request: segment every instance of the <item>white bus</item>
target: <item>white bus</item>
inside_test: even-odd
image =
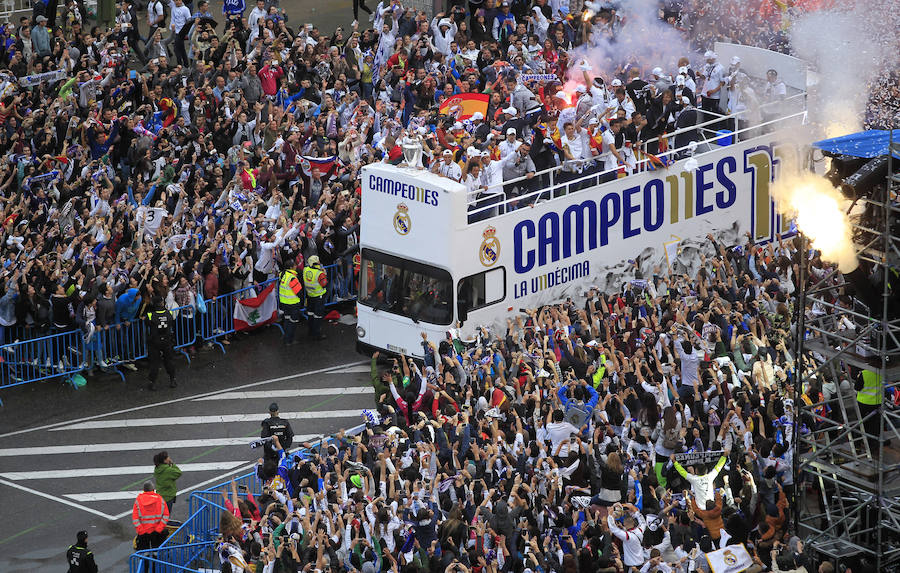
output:
[[[560,196],[561,191],[574,181],[559,182],[558,167],[538,174],[550,183],[534,194],[553,197],[516,210],[510,200],[482,208],[487,218],[474,223],[479,207],[461,184],[426,171],[380,163],[365,166],[363,170],[357,337],[360,351],[380,350],[422,357],[422,332],[434,343],[443,339],[450,328],[458,329],[463,340],[474,336],[476,327],[487,326],[502,335],[506,319],[519,310],[584,296],[592,285],[610,293],[631,277],[637,263],[647,277],[655,267],[671,268],[680,256],[689,261],[691,249],[699,249],[708,232],[735,245],[747,231],[760,244],[789,229],[790,222],[777,215],[769,189],[783,165],[799,166],[803,150],[795,143],[805,123],[805,94],[797,92],[774,119],[739,132],[731,145],[718,145],[712,121],[697,127],[712,140],[699,145],[692,156],[697,166],[686,171],[684,158],[664,169],[645,171]],[[503,188],[487,190],[502,199]],[[584,178],[596,181],[596,174]]]

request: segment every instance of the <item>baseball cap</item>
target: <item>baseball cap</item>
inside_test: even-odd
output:
[[[588,125],[594,125],[599,124],[599,120],[595,117],[594,117],[589,120]]]
[[[464,127],[462,123],[457,121],[457,122],[454,123],[451,128],[453,130],[459,130],[464,129]]]
[[[509,106],[511,107],[505,108],[502,111],[503,113],[509,115],[516,115],[517,111],[515,107]]]
[[[740,57],[738,56],[733,56],[730,61],[731,65],[736,65],[740,63],[741,61]]]
[[[511,127],[506,130],[506,134],[508,135],[512,134],[516,134],[516,132],[515,128]]]
[[[717,55],[714,51],[710,50],[709,50],[705,52],[704,57],[706,59],[717,59]]]
[[[663,72],[662,68],[657,66],[651,71],[651,75],[658,76],[662,76]]]
[[[482,120],[484,119],[484,115],[480,112],[476,112],[474,113],[473,113],[470,119],[474,121],[478,120]]]
[[[604,85],[604,81],[601,77],[597,76],[593,78],[592,83],[598,86],[602,86]]]
[[[621,87],[623,84],[621,80],[617,78],[611,82],[611,86],[616,87]]]
[[[269,411],[271,412],[275,412],[279,410],[278,404],[275,402],[274,402],[269,405]]]
[[[453,154],[452,150],[446,149],[442,152],[442,155],[447,156],[449,156]]]
[[[587,90],[585,86],[583,85],[578,85],[576,88],[576,92],[581,93],[585,93]]]

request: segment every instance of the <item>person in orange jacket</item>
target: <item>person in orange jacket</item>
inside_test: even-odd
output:
[[[137,533],[136,550],[158,548],[165,539],[166,525],[169,519],[169,510],[163,498],[155,492],[152,482],[146,482],[143,487],[143,492],[138,495],[134,503],[132,514],[133,523]]]

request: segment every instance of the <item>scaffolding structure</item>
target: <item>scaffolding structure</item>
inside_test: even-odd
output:
[[[893,404],[891,395],[900,382],[900,317],[890,310],[900,293],[891,292],[888,275],[900,272],[900,239],[897,235],[900,211],[896,198],[900,183],[900,162],[891,155],[900,153],[900,143],[891,138],[886,180],[856,199],[857,209],[866,213],[866,217],[851,217],[860,264],[879,280],[869,282],[871,290],[868,302],[845,296],[853,282],[832,276],[814,277],[799,298],[800,316],[796,350],[799,370],[803,383],[794,388],[799,420],[795,424],[795,472],[798,496],[794,520],[796,534],[821,558],[851,566],[853,571],[900,572],[900,409]],[[862,370],[880,377],[885,389],[880,407],[859,405],[852,375]],[[801,283],[810,270],[801,265]],[[808,256],[802,257],[803,265],[808,265]]]

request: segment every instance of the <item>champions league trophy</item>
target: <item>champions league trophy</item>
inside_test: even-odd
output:
[[[427,130],[423,127],[419,127],[415,131],[411,131],[402,139],[401,144],[402,150],[407,166],[417,169],[424,169],[422,162],[422,158],[424,142],[423,136]]]

